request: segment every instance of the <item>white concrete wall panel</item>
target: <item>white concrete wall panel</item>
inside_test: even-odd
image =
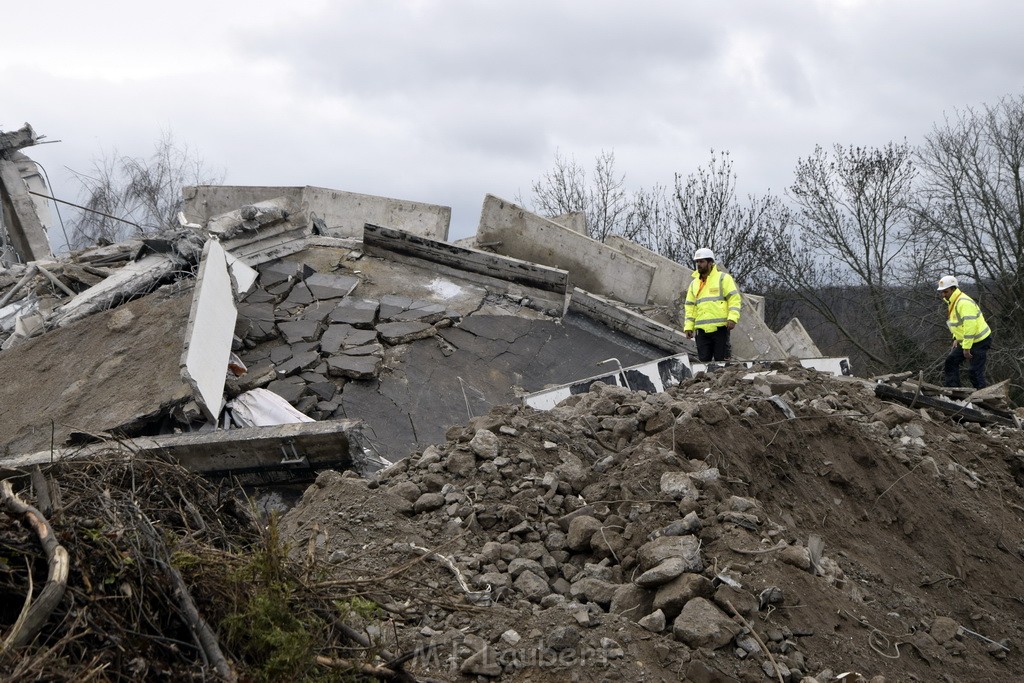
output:
[[[222,408],[225,380],[237,314],[225,250],[216,240],[208,240],[205,246],[196,282],[182,357],[182,378],[192,387],[195,400],[209,421],[216,421]]]

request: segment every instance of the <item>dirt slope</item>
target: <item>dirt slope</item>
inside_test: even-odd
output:
[[[448,433],[449,440],[403,461],[371,481],[325,472],[281,523],[298,556],[309,552],[327,559],[338,577],[377,577],[367,595],[387,610],[365,620],[370,636],[395,653],[421,649],[405,666],[419,677],[438,680],[819,681],[841,680],[906,681],[1004,681],[1024,679],[1018,646],[1024,621],[1022,502],[1024,435],[1018,430],[961,425],[935,414],[882,402],[860,381],[836,379],[796,367],[780,367],[776,375],[754,377],[741,369],[699,376],[666,393],[647,395],[600,384],[549,412],[505,406]],[[389,595],[418,595],[398,605]]]

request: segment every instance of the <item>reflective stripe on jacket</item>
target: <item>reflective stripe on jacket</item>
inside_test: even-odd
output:
[[[991,331],[985,320],[980,308],[974,300],[957,288],[948,300],[948,315],[947,324],[954,338],[963,349],[970,349],[974,343],[981,341],[990,336]]]
[[[711,332],[731,321],[737,324],[740,318],[741,295],[732,276],[720,270],[714,265],[703,284],[697,271],[693,271],[693,279],[688,288],[685,303],[685,311],[684,332],[696,329]]]

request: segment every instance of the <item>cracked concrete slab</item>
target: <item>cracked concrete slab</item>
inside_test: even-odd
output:
[[[191,288],[162,289],[150,295],[75,322],[0,353],[0,431],[0,441],[7,453],[23,453],[62,445],[73,432],[97,433],[124,428],[129,432],[191,399],[191,388],[180,378],[180,361],[191,304]]]
[[[469,417],[485,414],[492,406],[517,402],[517,389],[532,391],[595,374],[599,361],[616,356],[624,366],[663,357],[663,352],[610,330],[591,329],[573,317],[563,323],[550,320],[532,320],[511,316],[477,314],[468,317],[460,326],[439,330],[439,340],[418,341],[402,347],[402,356],[388,362],[389,370],[374,381],[350,381],[335,400],[340,402],[339,413],[349,417],[360,417],[366,421],[365,434],[393,461],[431,444],[443,441],[448,427],[464,424]]]

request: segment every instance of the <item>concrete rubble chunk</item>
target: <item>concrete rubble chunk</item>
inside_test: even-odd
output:
[[[344,297],[329,314],[329,321],[337,323],[343,323],[359,328],[368,328],[373,326],[377,319],[377,313],[381,304],[377,301]]]
[[[305,279],[305,284],[315,300],[319,301],[343,298],[351,294],[356,288],[360,282],[357,277],[324,273],[315,273]]]
[[[654,608],[663,610],[669,619],[674,619],[680,612],[685,604],[695,597],[711,598],[714,593],[714,586],[710,580],[700,574],[692,573],[685,573],[657,589],[652,604]]]
[[[670,557],[642,574],[635,579],[636,584],[645,588],[652,589],[667,583],[686,572],[692,571],[690,561],[680,557]]]
[[[692,648],[701,648],[718,649],[730,643],[734,637],[740,633],[741,626],[728,617],[709,600],[697,597],[687,602],[673,624],[673,634],[675,638]]]
[[[379,374],[382,362],[380,357],[371,355],[363,356],[350,356],[343,354],[334,354],[327,361],[329,375],[333,377],[342,377],[354,379],[370,379],[375,377]]]
[[[345,354],[351,356],[377,355],[379,356],[384,354],[384,347],[380,344],[373,343],[359,346],[347,346],[343,349]]]
[[[382,340],[391,345],[403,344],[436,335],[436,329],[433,325],[423,322],[411,321],[409,322],[395,322],[379,324],[376,329]]]
[[[316,321],[306,320],[282,322],[277,326],[281,334],[288,344],[295,344],[301,342],[308,342],[317,339],[319,331],[319,326]]]
[[[672,472],[670,471],[663,474],[660,481],[660,491],[676,500],[690,502],[696,502],[699,498],[699,491],[689,473],[685,472]]]
[[[307,392],[306,382],[297,377],[290,377],[284,379],[276,380],[271,382],[267,385],[267,389],[277,394],[293,405],[295,405]]]
[[[663,536],[646,543],[637,550],[637,557],[642,571],[648,571],[671,557],[676,557],[686,560],[691,572],[699,572],[703,570],[703,563],[700,553],[700,540],[692,536]]]
[[[320,362],[320,355],[315,351],[307,351],[296,355],[276,367],[279,377],[285,377],[298,374],[302,371],[314,366]]]
[[[342,324],[331,324],[323,333],[320,339],[320,348],[326,354],[336,354],[350,347],[359,347],[371,344],[377,340],[377,332],[373,330],[360,330],[350,325]]]

